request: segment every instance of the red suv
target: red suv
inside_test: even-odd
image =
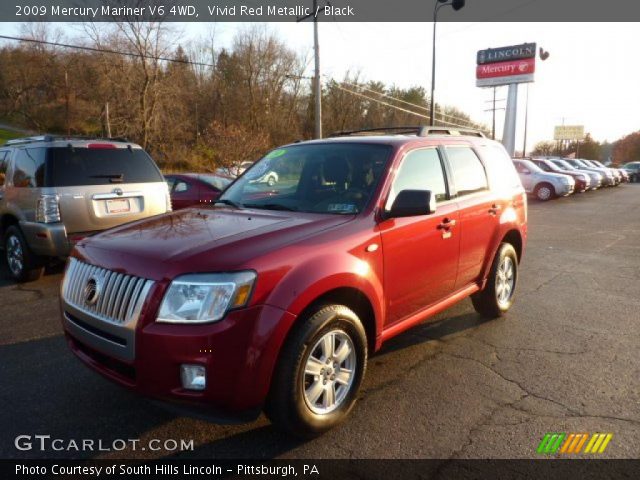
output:
[[[300,436],[315,436],[343,421],[355,403],[370,353],[378,350],[385,341],[470,295],[475,308],[483,317],[501,317],[512,306],[527,229],[526,195],[505,148],[478,133],[430,127],[407,127],[372,131],[344,132],[334,138],[292,144],[271,151],[227,188],[214,206],[183,210],[118,227],[79,242],[68,263],[62,288],[62,319],[69,347],[82,361],[111,380],[150,397],[182,404],[182,410],[251,419],[263,409],[274,423]],[[280,179],[275,186],[253,181],[268,171],[276,171]]]

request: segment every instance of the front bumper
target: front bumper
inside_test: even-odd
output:
[[[567,196],[574,192],[575,184],[573,183],[569,183],[571,184],[560,184],[555,186],[556,192],[558,196]]]
[[[293,314],[272,306],[263,305],[230,312],[224,319],[216,323],[200,325],[176,325],[155,323],[147,317],[156,313],[145,306],[129,340],[135,342],[134,356],[130,359],[114,354],[113,339],[109,336],[124,337],[124,325],[120,334],[112,328],[95,327],[94,321],[92,331],[79,333],[69,316],[69,306],[63,302],[63,323],[69,347],[82,362],[109,379],[131,390],[164,402],[176,403],[178,409],[196,416],[219,419],[222,412],[234,418],[251,418],[254,412],[259,412],[267,395],[278,352],[288,329],[295,319]],[[180,378],[180,364],[198,364],[206,367],[206,388],[202,391],[184,390]]]

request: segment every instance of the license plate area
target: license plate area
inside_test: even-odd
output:
[[[127,198],[122,199],[112,199],[106,200],[106,210],[108,214],[116,214],[129,213],[131,210],[130,200]]]

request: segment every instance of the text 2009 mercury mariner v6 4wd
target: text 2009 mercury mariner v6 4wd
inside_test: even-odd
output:
[[[408,127],[340,133],[329,139],[291,144],[271,151],[234,182],[214,206],[188,209],[126,224],[81,241],[71,253],[62,288],[63,325],[70,348],[84,363],[117,383],[147,396],[177,403],[190,410],[245,419],[255,418],[262,409],[276,425],[300,436],[318,435],[342,421],[352,408],[365,373],[367,357],[390,338],[470,295],[476,310],[485,317],[501,317],[512,305],[527,232],[526,196],[509,156],[501,145],[476,132],[432,127]],[[252,181],[267,171],[278,172],[277,186]]]

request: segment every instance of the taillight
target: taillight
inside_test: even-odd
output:
[[[59,205],[59,196],[57,195],[44,194],[38,198],[36,208],[36,221],[42,223],[51,223],[60,222],[61,220]]]

